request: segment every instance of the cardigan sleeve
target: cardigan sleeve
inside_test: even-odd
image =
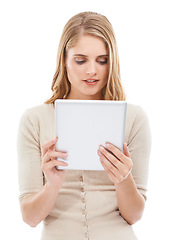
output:
[[[145,199],[147,198],[146,194],[147,190],[148,173],[149,167],[149,162],[151,146],[151,135],[149,122],[147,116],[145,112],[141,107],[137,107],[137,111],[136,112],[134,121],[132,125],[131,131],[129,137],[128,143],[128,147],[130,152],[132,161],[133,161],[133,165],[132,174],[139,192],[143,195]]]
[[[36,114],[31,112],[31,110],[27,110],[22,116],[20,122],[18,132],[17,142],[18,164],[18,173],[19,189],[20,193],[19,198],[20,202],[21,202],[23,198],[33,193],[40,191],[43,185],[43,174],[41,168],[41,152],[39,136],[39,128],[38,119],[36,116]]]

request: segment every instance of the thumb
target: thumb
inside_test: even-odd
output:
[[[128,149],[127,144],[128,143],[124,142],[123,147],[123,151],[124,155],[127,155],[125,156],[130,157],[130,154]]]

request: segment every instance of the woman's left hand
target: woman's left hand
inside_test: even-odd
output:
[[[109,177],[114,183],[115,185],[121,182],[126,179],[129,175],[132,169],[133,165],[132,161],[130,157],[130,154],[128,150],[127,145],[128,144],[124,143],[123,148],[123,153],[116,147],[112,144],[110,143],[106,143],[106,147],[100,146],[98,152],[99,157],[100,155],[100,160],[103,167],[107,173]]]

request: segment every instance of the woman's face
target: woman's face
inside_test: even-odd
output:
[[[69,99],[85,99],[90,100],[88,99],[98,100],[103,98],[101,92],[102,88],[106,85],[108,76],[109,67],[108,58],[109,58],[108,53],[105,42],[100,38],[88,35],[82,35],[79,39],[75,46],[69,49],[66,54],[66,62],[65,62],[67,73],[68,78],[71,84],[71,89],[70,94],[66,97]]]

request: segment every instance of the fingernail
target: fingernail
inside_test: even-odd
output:
[[[104,151],[104,149],[101,145],[99,148],[100,151]]]
[[[103,154],[99,151],[98,150],[98,154],[101,158],[102,155]]]
[[[111,146],[109,145],[111,144],[107,143],[104,145],[108,148]]]
[[[67,153],[63,153],[63,156],[66,157],[69,155]]]

